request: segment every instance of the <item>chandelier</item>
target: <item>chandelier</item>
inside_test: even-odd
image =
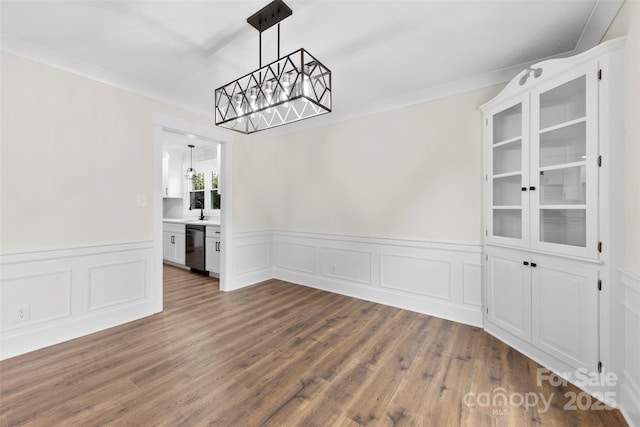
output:
[[[275,0],[247,19],[247,22],[259,31],[259,68],[215,90],[215,99],[216,125],[246,134],[268,129],[331,112],[331,71],[303,48],[297,50],[280,58],[280,21],[292,14],[292,10],[281,0]],[[262,32],[277,24],[278,31],[278,60],[262,67]]]

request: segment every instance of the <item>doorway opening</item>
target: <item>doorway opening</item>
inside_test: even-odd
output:
[[[163,264],[163,220],[168,217],[188,221],[199,221],[202,214],[207,221],[219,223],[219,234],[220,268],[219,274],[220,290],[230,289],[232,235],[231,218],[232,201],[231,164],[231,146],[232,136],[217,129],[200,125],[173,117],[157,114],[153,116],[153,168],[154,208],[153,212],[154,230],[154,297],[158,310],[162,310]],[[185,175],[187,168],[193,167],[199,173],[196,180],[186,180]],[[170,164],[173,168],[173,173],[167,172],[172,168],[164,167]],[[194,145],[192,158],[189,145]]]

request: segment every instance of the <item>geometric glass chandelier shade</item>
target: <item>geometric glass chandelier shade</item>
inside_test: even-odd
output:
[[[300,49],[215,90],[216,125],[247,134],[275,127],[327,113],[331,111],[331,71],[305,50]]]
[[[279,22],[292,14],[291,9],[281,0],[274,1],[246,20],[261,33],[274,25],[278,24],[278,60],[262,67],[261,60],[261,36],[260,40],[260,68],[215,90],[215,125],[247,134],[279,126],[331,112],[332,105],[331,80],[331,71],[308,52],[301,48],[281,58],[279,54]]]

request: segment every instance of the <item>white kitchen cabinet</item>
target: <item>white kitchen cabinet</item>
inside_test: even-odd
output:
[[[183,184],[184,178],[182,174],[182,155],[179,153],[172,153],[164,152],[163,155],[162,171],[163,193],[163,198],[183,198]]]
[[[611,351],[612,312],[616,307],[611,291],[611,283],[617,275],[624,252],[624,194],[622,190],[624,181],[623,64],[624,39],[609,41],[572,58],[554,59],[535,64],[520,73],[492,100],[480,107],[484,114],[485,275],[484,288],[486,330],[556,372],[565,372],[581,368],[591,372],[612,367],[614,356]]]
[[[219,275],[220,271],[221,240],[220,235],[220,227],[212,226],[208,226],[206,229],[206,237],[205,262],[207,271]]]
[[[163,260],[181,265],[185,265],[186,241],[185,228],[184,224],[163,223]]]

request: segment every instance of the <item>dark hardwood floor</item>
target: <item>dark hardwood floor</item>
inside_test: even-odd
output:
[[[435,426],[626,425],[618,410],[567,410],[563,407],[571,401],[564,393],[580,393],[571,385],[556,388],[545,382],[538,387],[536,369],[540,366],[478,328],[275,280],[229,293],[219,292],[217,280],[165,265],[165,312],[85,337],[0,362],[0,421],[6,425],[150,426],[155,425],[179,426],[204,425],[235,426],[321,426],[396,425]],[[530,408],[534,394],[551,402],[548,409],[541,400]]]

